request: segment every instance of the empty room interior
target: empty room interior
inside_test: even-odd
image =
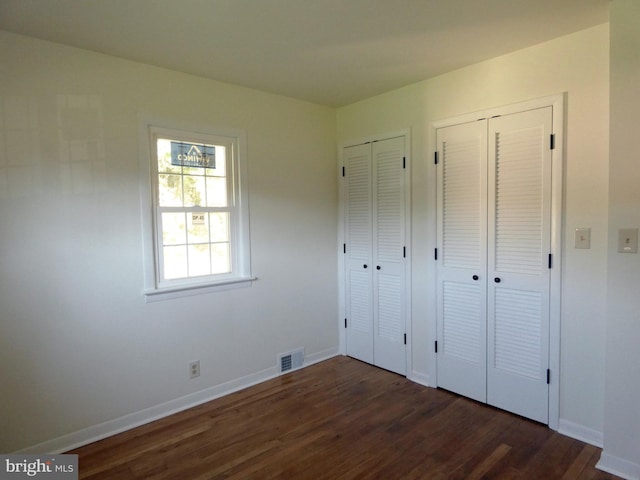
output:
[[[79,453],[83,476],[83,449],[129,434],[133,440],[168,424],[166,435],[196,445],[181,423],[165,423],[180,411],[197,436],[250,417],[244,410],[271,392],[302,420],[320,397],[324,417],[362,433],[376,421],[385,435],[402,428],[414,471],[365,470],[365,465],[384,465],[385,453],[349,466],[328,456],[322,469],[310,452],[328,452],[351,436],[317,430],[305,439],[305,453],[283,454],[287,427],[271,422],[273,434],[248,457],[228,451],[229,470],[212,473],[223,461],[213,456],[190,475],[138,474],[131,464],[117,474],[105,468],[89,478],[341,478],[445,478],[452,463],[435,464],[441,444],[429,430],[468,421],[469,432],[491,413],[495,430],[537,428],[553,442],[578,441],[589,449],[591,474],[578,476],[581,457],[557,478],[640,478],[640,253],[640,121],[640,3],[636,0],[447,1],[335,0],[151,0],[90,2],[79,0],[0,0],[0,454]],[[502,440],[468,471],[460,459],[456,478],[506,478],[531,459],[514,444]],[[260,460],[272,456],[290,470],[259,470]],[[216,413],[235,408],[236,418],[216,423]],[[309,477],[301,474],[295,458],[306,458]],[[438,427],[425,420],[443,409]],[[106,447],[92,461],[107,461]],[[352,405],[339,410],[335,397]]]

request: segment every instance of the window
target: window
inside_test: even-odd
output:
[[[192,294],[218,287],[251,281],[248,265],[248,215],[243,167],[244,136],[241,132],[224,133],[214,132],[205,134],[148,125],[150,167],[148,171],[150,178],[148,194],[150,198],[147,223],[151,228],[152,258],[153,268],[147,267],[147,296],[170,294]]]

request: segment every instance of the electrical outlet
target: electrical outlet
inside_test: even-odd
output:
[[[200,361],[198,360],[194,361],[189,364],[190,375],[190,379],[196,378],[200,376]]]

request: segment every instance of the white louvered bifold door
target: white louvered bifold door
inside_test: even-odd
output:
[[[489,159],[489,178],[488,281],[488,344],[487,385],[488,403],[495,406],[544,423],[548,423],[548,396],[547,373],[549,357],[549,308],[551,220],[551,158],[552,108],[548,107],[490,119],[488,127]]]
[[[438,350],[437,363],[437,382],[438,386],[486,403],[486,296],[487,180],[487,159],[486,122],[479,121],[437,129],[437,147],[439,155],[438,176],[438,272],[437,339]]]
[[[373,270],[374,310],[373,314],[374,334],[374,365],[405,375],[406,371],[406,349],[404,344],[406,308],[404,299],[405,285],[405,262],[404,257],[405,235],[405,169],[403,169],[405,141],[404,136],[372,142],[373,170]]]
[[[372,181],[371,148],[369,144],[343,148],[343,159],[345,170],[346,193],[345,238],[346,245],[345,278],[346,289],[345,297],[347,325],[346,336],[346,350],[348,355],[368,363],[374,362],[373,344],[373,252],[373,240]]]

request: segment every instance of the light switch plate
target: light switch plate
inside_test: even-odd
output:
[[[575,249],[590,249],[590,239],[591,229],[587,227],[581,228],[575,228]]]
[[[637,253],[638,249],[638,228],[627,228],[625,229],[619,229],[618,242],[618,253]]]

